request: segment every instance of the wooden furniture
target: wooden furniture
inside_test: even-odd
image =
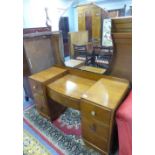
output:
[[[54,64],[58,64],[63,65],[64,63],[63,47],[62,38],[62,34],[58,32],[51,32],[47,29],[49,28],[43,28],[43,31],[41,28],[33,29],[35,28],[31,29],[28,29],[24,30],[23,41],[23,64],[24,62],[23,68],[24,66],[23,73],[23,80],[24,88],[26,95],[26,99],[28,98],[32,98],[31,91],[27,77],[32,74],[39,72],[42,70],[46,69],[54,65]]]
[[[38,34],[29,34],[24,35],[24,44],[25,54],[29,64],[30,70],[32,74],[48,68],[55,64],[54,54],[52,50],[51,41],[51,32],[47,33],[49,34],[40,34],[40,32],[38,36]]]
[[[60,68],[56,68],[54,67],[49,69],[35,74],[31,76],[29,82],[30,80],[31,91],[32,89],[35,105],[36,103],[36,107],[39,113],[48,119],[54,120],[57,116],[58,118],[58,113],[62,113],[60,112],[64,111],[64,107],[61,106],[54,101],[50,101],[49,103],[49,100],[46,95],[46,85],[59,78],[66,74],[66,70]],[[49,107],[52,106],[52,108]]]
[[[80,60],[84,61],[86,65],[91,64],[92,56],[92,55],[87,52],[87,45],[81,45],[73,44],[74,54],[74,59]]]
[[[102,23],[103,19],[108,17],[108,12],[106,12],[106,11],[95,4],[94,3],[90,3],[90,4],[83,5],[79,5],[77,8],[78,14],[78,30],[81,31],[87,30],[88,32],[89,37],[88,37],[89,39],[87,40],[92,41],[99,41],[97,42],[101,43],[102,25]]]
[[[124,7],[119,9],[109,10],[108,11],[108,16],[112,18],[123,16],[125,16],[126,10],[126,5],[124,5]]]
[[[33,98],[33,97],[30,87],[28,79],[28,76],[31,75],[30,72],[29,65],[28,64],[24,50],[24,47],[23,49],[23,81],[24,95],[26,101],[30,100],[29,99],[29,98]]]
[[[93,49],[93,54],[95,58],[94,63],[99,67],[106,68],[104,69],[109,69],[110,66],[112,61],[113,51],[113,47],[109,46],[111,47],[99,46],[94,46]]]
[[[70,46],[69,50],[70,54],[69,54],[71,58],[74,58],[74,53],[73,44],[84,45],[88,42],[88,32],[86,31],[80,31],[78,32],[70,32],[68,33],[69,37],[68,35],[69,39],[69,46]]]
[[[104,74],[106,71],[106,69],[100,68],[89,66],[83,66],[79,68],[79,69],[91,72],[100,74]]]
[[[65,61],[65,66],[74,68],[78,68],[84,65],[84,61],[72,59]]]
[[[51,32],[51,27],[37,27],[33,28],[24,28],[23,30],[23,34],[37,33],[44,32],[44,33],[47,32]]]
[[[63,40],[64,50],[64,54],[65,56],[69,56],[69,52],[68,48],[69,44],[68,38],[69,26],[69,21],[68,17],[60,17],[59,24],[59,30],[62,31]]]
[[[29,76],[32,74],[52,66],[53,63],[54,65],[54,61],[53,58],[49,59],[51,58],[49,57],[53,57],[51,50],[49,50],[51,46],[50,45],[50,40],[51,32],[50,28],[46,27],[41,27],[39,28],[33,28],[23,29],[23,34],[24,32],[23,39],[23,85],[25,93],[25,99],[28,100],[29,98],[33,98],[28,79],[28,75]],[[42,58],[43,54],[45,53],[45,57]],[[43,51],[44,47],[45,49],[44,53],[43,52]],[[40,60],[40,62],[42,63],[38,64]],[[39,50],[37,49],[38,47],[39,49]],[[44,37],[45,39],[42,38]],[[36,54],[37,52],[37,56]]]
[[[39,112],[44,116],[49,117],[53,120],[58,114],[53,117],[53,113],[48,112],[55,108],[56,104],[51,105],[46,99],[49,98],[56,103],[58,103],[66,107],[70,107],[81,111],[82,136],[86,144],[87,144],[101,152],[102,154],[107,155],[111,152],[111,150],[115,120],[115,112],[117,108],[121,103],[126,95],[129,89],[129,82],[126,80],[104,75],[98,74],[93,73],[82,70],[72,68],[56,66],[49,69],[36,74],[30,76],[30,80],[31,86],[35,100],[36,105]],[[60,111],[63,112],[63,106]]]
[[[61,30],[59,33],[59,31],[55,31],[55,33],[53,30],[51,37],[51,45],[53,50],[55,62],[55,64],[64,65],[64,52],[63,39]]]
[[[60,46],[64,45],[62,43],[62,34],[58,32],[45,32],[43,33],[36,33],[26,34],[23,36],[24,38],[23,42],[24,46],[24,50],[27,61],[29,65],[31,74],[34,73],[35,73],[48,68],[57,63],[63,65],[64,63],[63,47]]]
[[[111,71],[110,75],[122,78],[125,78],[132,82],[132,17],[126,17],[122,18],[118,18],[112,19],[112,35],[114,46],[114,54],[112,63],[111,67]]]

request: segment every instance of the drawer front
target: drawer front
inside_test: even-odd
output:
[[[32,93],[33,91],[34,103],[35,101],[37,111],[44,116],[49,119],[50,118],[50,114],[49,107],[48,107],[46,98],[45,93],[45,87],[40,83],[34,80],[30,79],[29,79],[31,87]]]
[[[33,93],[35,103],[41,105],[42,105],[46,104],[46,100],[42,94],[38,93]]]
[[[82,100],[80,106],[82,115],[86,117],[91,119],[92,118],[102,122],[107,125],[110,125],[111,115],[111,111],[100,107],[94,104],[91,104],[91,103],[84,100]]]
[[[108,141],[109,139],[109,126],[105,125],[102,123],[98,121],[93,120],[95,119],[90,119],[83,117],[82,118],[82,134],[84,129],[85,130],[94,134],[99,137],[103,139],[105,139],[105,141]]]
[[[43,89],[44,89],[42,85],[38,82],[34,80],[30,79],[29,79],[32,92],[34,93],[39,92],[37,93],[43,94]]]
[[[42,113],[44,113],[44,114],[49,116],[50,115],[49,110],[48,106],[47,108],[46,99],[43,97],[45,96],[43,96],[38,93],[34,93],[33,96],[34,94],[34,99],[36,106],[37,110]]]
[[[80,107],[80,101],[66,96],[52,90],[48,89],[47,93],[48,91],[48,96],[53,100],[67,107],[73,108],[74,109],[78,109],[79,111]]]
[[[90,127],[85,127],[88,125],[82,125],[82,135],[83,139],[87,141],[100,149],[106,152],[108,151],[108,140],[106,140],[97,134],[91,129],[88,128]],[[86,122],[81,122],[84,123]]]
[[[49,111],[47,106],[40,104],[36,104],[36,107],[38,111],[46,114],[49,114]]]

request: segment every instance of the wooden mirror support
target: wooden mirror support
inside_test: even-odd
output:
[[[111,72],[110,75],[118,77],[128,79],[131,83],[132,81],[132,17],[124,17],[122,18],[116,18],[112,19],[112,35],[114,46],[114,53],[113,60],[111,68]]]

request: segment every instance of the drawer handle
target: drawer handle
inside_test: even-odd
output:
[[[91,115],[94,116],[96,115],[95,111],[91,111]]]
[[[36,86],[33,86],[33,89],[36,89]]]

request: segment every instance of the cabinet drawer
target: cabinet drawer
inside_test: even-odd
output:
[[[50,89],[47,89],[47,93],[50,98],[55,101],[67,107],[71,107],[71,108],[79,110],[80,108],[80,101],[77,99],[72,98],[61,94],[57,92]]]
[[[43,89],[44,89],[42,85],[38,82],[31,79],[29,79],[32,92],[34,93],[37,92],[41,94],[43,94]]]
[[[42,105],[36,105],[36,107],[38,111],[39,112],[40,112],[45,115],[50,116],[50,114],[48,108]]]
[[[46,100],[43,95],[42,95],[39,93],[33,93],[35,103],[41,105],[45,105],[46,104]]]
[[[83,100],[81,102],[81,111],[82,115],[86,116],[86,117],[91,119],[92,118],[102,122],[107,125],[110,125],[111,115],[111,111],[107,109],[105,109],[102,107],[96,105],[87,101]]]
[[[87,141],[97,147],[101,150],[105,151],[106,153],[108,150],[108,141],[103,138],[101,137],[103,136],[99,136],[93,132],[93,131],[86,128],[84,127],[86,126],[82,126],[82,135],[83,139]]]
[[[49,113],[49,109],[47,105],[43,104],[40,106],[40,108],[41,112],[45,113]]]
[[[102,123],[98,121],[93,120],[95,119],[90,119],[83,117],[82,118],[82,135],[84,130],[85,133],[85,130],[94,134],[99,137],[103,139],[105,139],[105,141],[108,141],[109,139],[109,126],[105,125]]]

